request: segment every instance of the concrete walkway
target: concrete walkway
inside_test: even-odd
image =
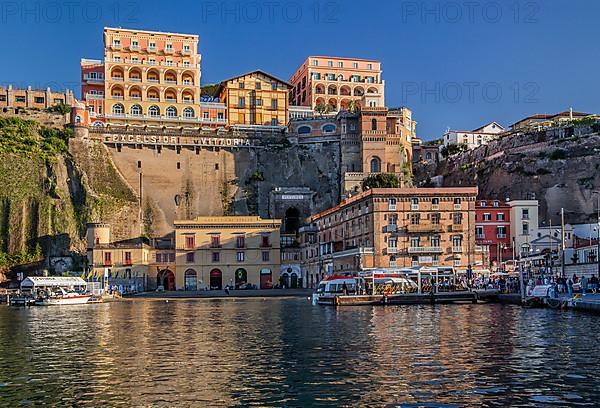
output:
[[[146,292],[138,294],[126,296],[125,297],[130,299],[141,298],[164,299],[175,298],[179,299],[218,298],[241,298],[264,297],[310,297],[314,290],[312,289],[259,289],[255,290],[230,290],[229,295],[223,290],[199,291],[176,291],[154,292]]]
[[[578,299],[573,301],[572,304],[573,304],[572,308],[577,310],[592,311],[590,312],[600,313],[600,294],[586,294]]]

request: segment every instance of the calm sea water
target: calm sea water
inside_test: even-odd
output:
[[[0,306],[0,406],[32,405],[71,406],[335,406],[600,406],[600,318],[593,315],[495,305],[467,305],[330,308],[310,305],[306,299],[250,299],[246,300],[139,300],[108,304],[19,309]]]

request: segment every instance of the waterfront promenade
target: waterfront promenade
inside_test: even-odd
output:
[[[299,289],[266,289],[244,290],[229,290],[228,293],[224,290],[198,291],[173,291],[151,292],[144,292],[132,295],[125,296],[125,298],[132,299],[139,298],[162,299],[192,299],[201,298],[205,299],[216,298],[250,298],[273,297],[310,297],[314,290],[298,288]]]

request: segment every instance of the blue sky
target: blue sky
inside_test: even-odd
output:
[[[386,84],[386,101],[389,106],[409,105],[418,123],[418,135],[426,140],[439,137],[446,129],[473,129],[493,119],[506,126],[526,115],[566,110],[571,106],[580,111],[600,112],[598,69],[600,57],[598,53],[600,2],[588,0],[510,1],[297,1],[275,0],[242,2],[224,1],[165,2],[157,1],[82,1],[46,2],[1,2],[0,7],[0,51],[5,57],[0,65],[0,84],[72,87],[78,95],[79,61],[81,57],[102,58],[102,27],[107,26],[193,33],[199,34],[202,59],[202,84],[210,83],[254,69],[262,69],[286,80],[307,55],[330,55],[380,59]]]

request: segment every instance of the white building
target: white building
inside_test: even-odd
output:
[[[508,202],[511,208],[510,223],[511,241],[515,250],[516,255],[530,255],[534,249],[532,242],[538,238],[538,206],[539,204],[537,200],[514,200]]]
[[[448,130],[443,137],[443,142],[444,146],[462,144],[466,145],[468,149],[473,149],[479,146],[486,144],[490,141],[498,138],[501,133],[505,132],[505,128],[496,122],[492,122],[472,131]]]

